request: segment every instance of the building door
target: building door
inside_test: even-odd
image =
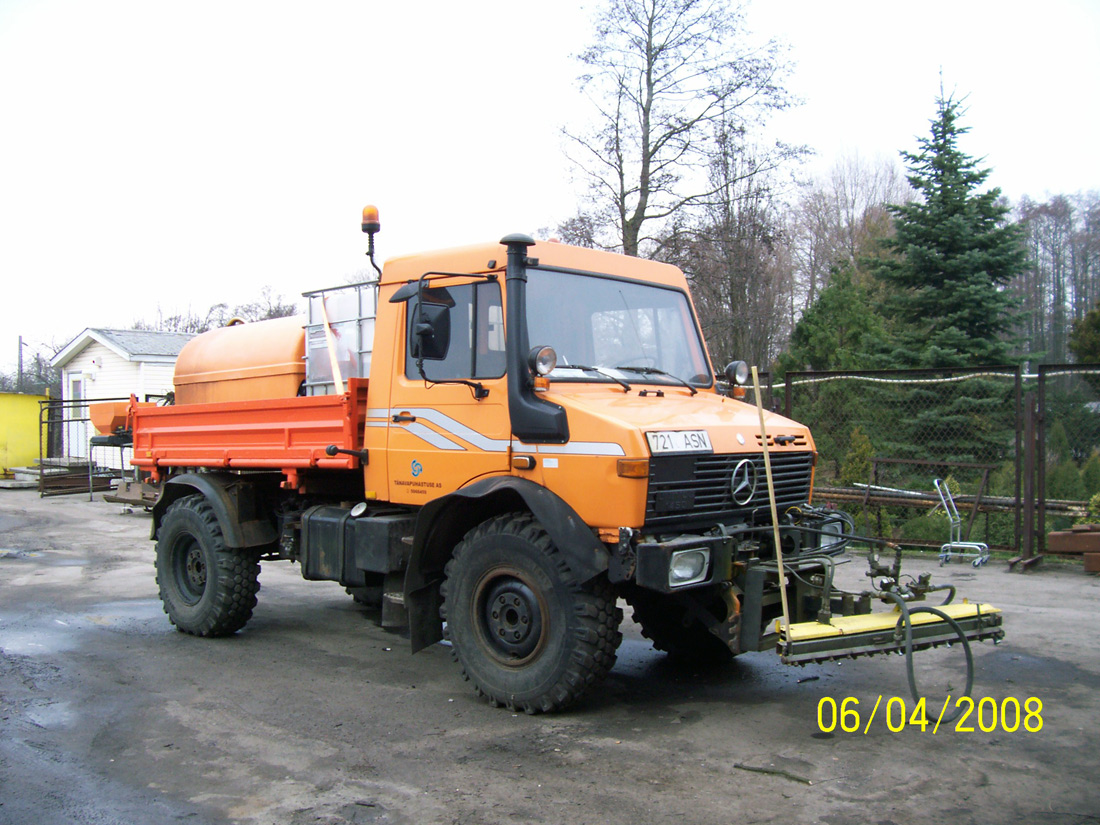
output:
[[[82,373],[69,375],[66,401],[64,405],[65,433],[65,455],[71,458],[87,458],[89,441],[88,419],[88,409],[85,403],[84,381]]]

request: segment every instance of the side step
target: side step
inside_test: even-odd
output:
[[[784,664],[804,664],[879,653],[903,652],[905,648],[904,629],[897,626],[902,613],[896,608],[888,612],[836,617],[829,624],[813,621],[792,624],[786,634],[781,634],[777,650]],[[956,621],[969,641],[993,640],[998,642],[1004,635],[1001,610],[989,604],[963,604],[933,605]],[[919,612],[911,616],[914,651],[958,641],[958,635],[950,624],[930,613]]]

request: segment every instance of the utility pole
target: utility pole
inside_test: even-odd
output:
[[[22,393],[23,391],[23,348],[24,344],[21,334],[18,338],[18,361],[17,384],[17,392]]]

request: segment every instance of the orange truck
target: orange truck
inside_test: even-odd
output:
[[[682,271],[666,264],[514,235],[492,243],[389,260],[374,281],[308,292],[309,317],[231,325],[193,338],[178,357],[172,405],[131,402],[125,409],[95,411],[102,430],[131,432],[134,464],[160,485],[153,515],[157,579],[165,611],[179,630],[201,636],[231,635],[246,624],[256,603],[261,561],[297,561],[305,579],[340,582],[357,600],[380,607],[382,626],[408,629],[413,653],[447,637],[463,674],[491,704],[533,712],[562,709],[599,684],[617,659],[623,598],[657,649],[692,659],[717,659],[778,646],[786,661],[797,663],[902,647],[866,629],[835,633],[843,614],[868,614],[869,594],[840,594],[830,580],[847,518],[810,504],[816,453],[807,427],[737,400],[744,390],[720,392]],[[1000,632],[987,613],[959,618],[964,636],[987,639]],[[942,619],[933,617],[925,634],[914,620],[918,646],[954,638]],[[377,211],[363,211],[372,264]],[[745,380],[744,363],[726,368],[733,386]]]

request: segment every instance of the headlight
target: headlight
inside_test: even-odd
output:
[[[724,372],[727,379],[730,383],[736,386],[740,386],[745,385],[748,381],[750,373],[749,365],[743,361],[733,361],[727,365]]]
[[[549,346],[539,346],[534,348],[529,352],[528,359],[528,364],[533,374],[540,376],[546,376],[553,372],[557,365],[557,358],[555,350]]]
[[[708,572],[710,556],[710,550],[701,548],[677,551],[672,554],[669,564],[669,587],[682,587],[686,585],[697,583],[706,579]]]

